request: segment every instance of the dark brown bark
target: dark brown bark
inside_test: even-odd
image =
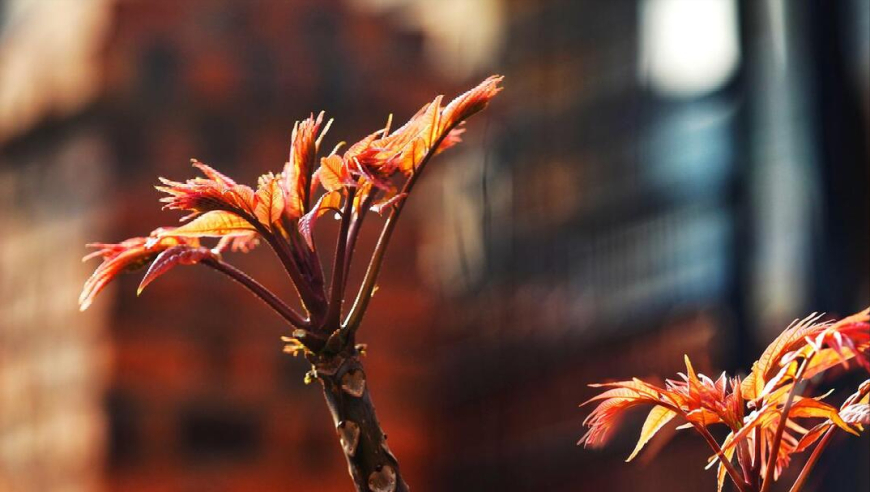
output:
[[[350,474],[358,492],[408,492],[409,488],[402,478],[398,461],[386,445],[386,435],[380,427],[370,395],[368,382],[356,348],[347,348],[340,354],[326,358],[322,357],[313,362],[317,376],[323,387],[325,398],[333,419],[334,425],[347,461]]]

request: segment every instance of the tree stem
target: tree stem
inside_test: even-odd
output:
[[[325,359],[321,358],[312,360],[318,378],[323,386],[324,396],[329,409],[357,492],[408,492],[409,488],[402,477],[397,459],[387,447],[385,434],[380,427],[370,395],[367,380],[357,350],[351,346],[341,353]]]

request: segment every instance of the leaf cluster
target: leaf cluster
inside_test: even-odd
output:
[[[861,312],[837,321],[821,321],[821,315],[814,315],[793,323],[768,346],[745,379],[729,378],[724,372],[715,380],[695,372],[689,359],[685,357],[686,373],[680,373],[678,380],[667,380],[663,388],[637,379],[592,385],[606,390],[585,403],[599,403],[583,423],[590,428],[578,443],[594,448],[604,445],[627,409],[642,405],[652,405],[636,446],[627,461],[633,459],[650,439],[669,422],[676,418],[683,422],[677,429],[692,428],[703,436],[713,451],[708,467],[718,465],[717,480],[720,492],[727,475],[741,492],[767,491],[789,465],[793,456],[817,445],[790,491],[799,491],[835,428],[857,436],[870,422],[870,406],[868,402],[870,379],[866,381],[838,408],[822,401],[829,395],[806,395],[807,382],[838,366],[855,367],[870,375],[870,307]],[[720,444],[707,428],[718,424],[726,426],[729,432]]]
[[[385,250],[406,199],[429,159],[459,142],[465,120],[485,107],[500,90],[501,77],[494,75],[442,107],[442,95],[422,107],[406,124],[391,132],[391,117],[384,128],[377,130],[339,153],[344,143],[337,144],[329,154],[321,157],[321,143],[332,121],[324,122],[323,112],[294,125],[288,159],[281,172],[261,175],[255,188],[244,185],[198,161],[192,163],[203,175],[180,182],[162,178],[157,189],[165,194],[163,208],[187,212],[180,226],[158,228],[145,237],[136,237],[117,243],[96,243],[88,245],[98,250],[84,258],[102,257],[103,261],[85,284],[79,300],[81,310],[86,310],[108,283],[122,273],[148,267],[138,292],[177,265],[206,265],[228,275],[264,301],[295,329],[287,339],[287,351],[331,355],[353,344],[355,332],[373,294]],[[264,286],[225,261],[222,256],[227,250],[247,252],[263,241],[273,250],[299,295],[303,312],[298,312]],[[342,309],[348,288],[347,281],[357,238],[367,214],[373,211],[386,216],[377,245],[371,255],[363,281],[349,310]],[[329,270],[314,238],[318,219],[332,213],[340,222]],[[218,239],[212,247],[202,245],[205,238]]]

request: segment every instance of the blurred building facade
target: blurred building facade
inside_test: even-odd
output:
[[[535,491],[704,489],[713,484],[713,474],[702,469],[705,445],[689,436],[674,438],[651,466],[623,464],[641,421],[629,422],[606,451],[577,449],[589,381],[676,373],[687,353],[703,372],[744,369],[771,337],[794,317],[820,310],[845,315],[868,303],[867,143],[870,138],[870,12],[865,2],[696,0],[516,0],[188,1],[7,1],[0,36],[0,491],[178,491],[347,490],[350,483],[318,388],[302,384],[306,363],[280,352],[284,325],[233,285],[196,268],[178,270],[135,299],[136,276],[123,277],[84,316],[76,312],[75,296],[94,264],[78,264],[87,241],[117,241],[175,221],[159,209],[156,176],[180,179],[193,175],[187,161],[193,156],[247,183],[285,162],[292,122],[322,108],[337,118],[327,142],[368,134],[392,111],[400,122],[436,93],[452,94],[490,72],[506,74],[506,89],[485,117],[473,121],[465,143],[429,169],[396,234],[361,340],[370,344],[366,365],[382,423],[415,491]],[[868,488],[858,469],[867,458],[866,441],[838,442],[819,471],[839,468],[846,484],[828,483],[827,491]],[[293,294],[266,250],[230,259],[282,294]],[[359,246],[368,251],[375,239],[368,230]]]
[[[84,115],[94,95],[98,71],[91,54],[104,29],[105,2],[92,1],[76,3],[55,3],[53,10],[36,2],[6,2],[0,17],[0,491],[98,491],[103,479],[106,425],[103,405],[110,340],[104,323],[105,311],[98,309],[84,317],[75,308],[76,292],[89,268],[79,263],[80,249],[74,246],[103,231],[100,194],[106,189],[110,167],[107,138]],[[59,60],[54,67],[45,67],[45,59]],[[53,122],[46,121],[50,115],[58,116]]]
[[[501,66],[508,84],[505,118],[489,130],[493,153],[442,200],[469,203],[467,210],[448,216],[443,226],[449,269],[451,329],[467,349],[458,353],[445,347],[443,393],[456,396],[443,404],[445,414],[454,415],[445,436],[475,443],[458,456],[441,454],[457,490],[627,490],[643,476],[649,490],[684,490],[686,484],[703,483],[703,469],[681,469],[682,476],[665,472],[669,465],[703,452],[703,443],[679,441],[655,469],[624,469],[615,458],[620,441],[604,453],[584,453],[574,445],[580,435],[578,404],[589,394],[584,384],[595,380],[676,372],[685,352],[710,372],[713,343],[734,344],[721,336],[741,278],[738,268],[740,211],[734,198],[739,176],[739,116],[732,87],[736,67],[726,70],[718,83],[699,97],[656,97],[655,63],[665,55],[643,53],[643,2],[506,2],[507,31]],[[737,45],[736,18],[732,17],[730,36]]]

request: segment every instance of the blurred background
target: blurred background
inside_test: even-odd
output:
[[[639,462],[625,465],[644,415],[633,415],[604,451],[577,448],[591,381],[674,374],[687,353],[706,374],[746,371],[765,345],[793,319],[817,311],[846,316],[869,304],[870,2],[863,0],[438,0],[187,0],[0,0],[0,492],[152,491],[348,491],[352,486],[319,388],[303,384],[306,362],[281,352],[286,326],[238,287],[201,268],[178,269],[136,298],[137,275],[120,278],[84,315],[77,312],[77,293],[97,262],[81,264],[87,241],[114,242],[174,223],[179,216],[159,211],[156,177],[189,178],[193,156],[246,183],[285,163],[293,122],[321,109],[337,119],[324,145],[356,140],[381,126],[390,112],[401,122],[440,92],[452,97],[492,73],[505,74],[505,90],[485,113],[471,120],[465,142],[429,167],[397,230],[360,341],[370,344],[366,362],[375,405],[414,491],[713,491],[715,474],[702,470],[708,449],[694,434],[678,434],[654,460],[656,440]],[[868,490],[869,441],[840,435],[817,469],[812,491]],[[293,291],[266,249],[228,259],[288,297]],[[360,244],[371,249],[376,231],[369,228]]]

